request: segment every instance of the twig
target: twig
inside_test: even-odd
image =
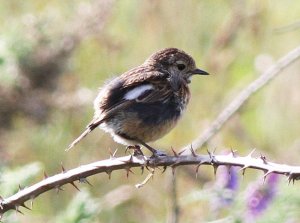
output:
[[[241,107],[252,95],[268,83],[282,71],[292,63],[296,61],[300,56],[300,46],[299,46],[289,52],[281,58],[273,65],[269,68],[261,75],[257,79],[252,82],[238,94],[234,100],[223,110],[211,124],[208,128],[206,128],[202,134],[192,142],[193,147],[196,149],[200,148],[208,142],[223,126]],[[190,146],[189,144],[182,149],[184,155],[190,154],[189,148]]]
[[[180,212],[180,208],[178,203],[177,190],[177,176],[178,175],[174,174],[171,179],[170,186],[171,190],[170,192],[171,202],[171,206],[170,210],[171,210],[170,216],[169,223],[178,223],[179,221]]]
[[[79,190],[79,188],[75,185],[75,181],[86,182],[84,179],[98,173],[107,173],[109,176],[113,170],[125,170],[128,174],[133,167],[149,167],[153,168],[161,166],[164,167],[171,167],[174,169],[179,166],[188,165],[196,165],[195,171],[198,171],[200,165],[210,165],[216,168],[221,165],[232,166],[240,166],[243,173],[248,168],[262,170],[265,172],[264,177],[271,173],[283,174],[283,175],[287,176],[289,181],[292,181],[300,179],[300,166],[291,166],[269,162],[265,157],[253,158],[251,153],[244,157],[237,156],[234,152],[228,155],[215,155],[211,152],[207,155],[190,155],[168,156],[155,157],[133,156],[127,156],[99,161],[79,167],[66,171],[64,167],[62,173],[49,177],[45,174],[45,179],[31,186],[21,190],[15,194],[7,198],[2,198],[0,195],[0,217],[9,210],[15,210],[20,212],[19,208],[22,206],[28,208],[24,203],[28,201],[32,201],[41,194],[53,189],[59,190],[64,184],[70,184]]]
[[[291,24],[285,25],[274,29],[274,32],[277,34],[285,33],[286,32],[293,31],[300,28],[300,21],[296,21],[298,22],[295,22]]]

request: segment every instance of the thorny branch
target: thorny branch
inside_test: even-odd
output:
[[[240,166],[243,175],[246,169],[250,168],[264,171],[264,179],[271,173],[275,173],[284,175],[288,177],[289,182],[300,179],[300,166],[292,166],[270,162],[263,156],[256,158],[252,157],[254,150],[248,156],[239,156],[232,151],[229,155],[216,155],[212,152],[208,152],[208,155],[197,155],[191,147],[191,155],[179,155],[175,152],[173,156],[147,157],[142,155],[134,156],[127,156],[116,158],[112,156],[110,159],[99,161],[85,165],[66,171],[64,167],[62,167],[62,173],[49,177],[45,174],[45,179],[25,189],[20,189],[20,191],[13,195],[7,198],[0,197],[0,217],[9,210],[13,209],[21,213],[20,206],[31,209],[25,205],[25,202],[31,201],[31,206],[34,199],[41,194],[53,189],[60,190],[63,185],[71,183],[78,191],[79,189],[74,182],[88,183],[87,177],[100,173],[106,173],[110,176],[114,170],[125,170],[128,176],[132,167],[149,168],[152,175],[156,167],[164,167],[165,170],[168,166],[174,169],[179,166],[188,165],[196,165],[195,172],[197,176],[200,165],[210,165],[214,167],[215,173],[219,166],[226,166],[230,168],[232,166]]]
[[[300,46],[298,46],[279,59],[279,60],[262,74],[258,78],[252,82],[237,95],[231,102],[204,131],[199,137],[195,139],[192,143],[195,149],[201,148],[204,145],[221,129],[224,125],[241,107],[241,106],[245,104],[250,97],[268,83],[274,78],[283,70],[288,67],[291,63],[295,62],[300,56]],[[187,155],[188,153],[188,149],[189,145],[182,150],[187,152],[183,154]]]

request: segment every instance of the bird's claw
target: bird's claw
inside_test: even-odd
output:
[[[155,150],[152,155],[151,158],[159,157],[163,157],[167,156],[167,153],[164,152],[159,150]]]

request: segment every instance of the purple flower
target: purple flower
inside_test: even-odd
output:
[[[231,204],[233,202],[235,194],[238,189],[239,185],[239,180],[238,169],[240,168],[234,167],[230,167],[221,166],[223,167],[219,167],[217,173],[216,178],[215,189],[217,193],[218,206],[227,206]]]
[[[255,218],[256,217],[262,214],[263,212],[268,206],[272,201],[275,195],[277,190],[278,180],[278,175],[276,174],[270,174],[267,178],[266,182],[263,184],[260,183],[249,187],[250,188],[248,193],[247,204],[248,213],[249,217]]]
[[[233,167],[229,168],[224,166],[218,168],[216,179],[216,186],[220,188],[232,190],[234,191],[238,189],[239,184],[238,167]]]

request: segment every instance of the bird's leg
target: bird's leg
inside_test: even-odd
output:
[[[152,152],[152,156],[166,156],[168,155],[164,152],[159,150],[157,150],[153,148],[147,144],[141,141],[138,142],[150,151]]]
[[[137,156],[140,155],[144,156],[144,155],[139,145],[130,145],[126,147],[125,154],[127,151],[132,149],[133,151],[133,156]]]

